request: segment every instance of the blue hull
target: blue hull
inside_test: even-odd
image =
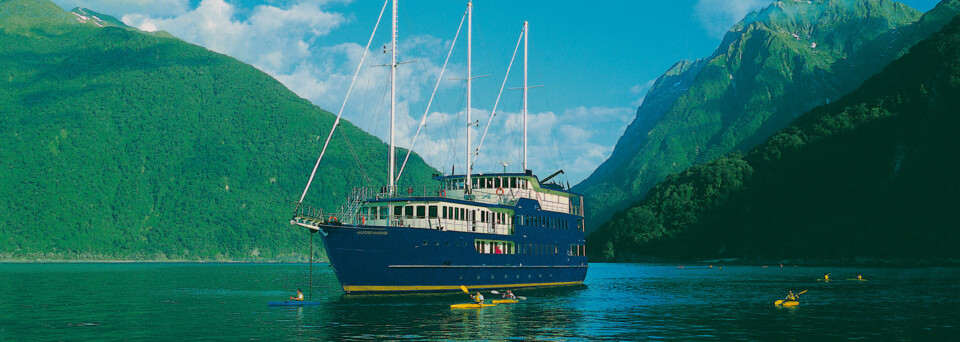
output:
[[[508,235],[447,231],[401,227],[384,227],[341,225],[321,225],[322,239],[332,266],[344,291],[348,293],[393,293],[461,291],[460,286],[464,285],[470,289],[505,289],[581,285],[586,275],[588,264],[585,256],[572,256],[567,252],[568,244],[583,243],[583,232],[578,230],[561,231],[536,227],[517,227],[515,234]],[[474,239],[492,239],[514,241],[517,245],[538,244],[551,246],[549,253],[501,254],[481,254],[474,247]]]

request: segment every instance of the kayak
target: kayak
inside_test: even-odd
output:
[[[272,302],[268,302],[268,306],[304,306],[319,305],[320,303],[319,302],[299,301],[270,301]]]
[[[451,309],[476,309],[484,307],[490,307],[497,306],[494,304],[484,304],[470,303],[466,303],[464,304],[456,304],[450,305]]]
[[[797,301],[791,301],[777,300],[774,305],[788,307],[792,306],[796,306],[800,303]]]
[[[518,303],[518,300],[514,299],[501,299],[497,300],[492,300],[491,302],[494,304],[514,303]]]
[[[869,281],[866,279],[857,279],[853,278],[851,279],[846,279],[844,280],[853,281]]]

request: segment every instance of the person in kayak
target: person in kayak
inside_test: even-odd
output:
[[[858,273],[856,277],[857,280],[863,280],[862,275]]]
[[[508,290],[501,296],[505,299],[516,299],[517,297],[513,294],[511,290]]]
[[[798,300],[798,296],[792,292],[792,290],[787,291],[789,292],[787,296],[785,297],[784,301],[796,301]]]
[[[304,296],[300,288],[299,290],[298,288],[296,297],[290,297],[291,300],[299,301],[303,301],[304,300]]]
[[[823,280],[825,281],[829,281],[829,277],[830,273],[825,273],[823,276]]]
[[[482,294],[478,291],[476,295],[470,297],[478,304],[483,304],[484,300],[484,298]]]

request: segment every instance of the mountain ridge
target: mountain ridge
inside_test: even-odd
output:
[[[645,255],[686,259],[719,258],[762,258],[771,259],[834,258],[956,258],[960,233],[954,228],[960,214],[955,210],[960,158],[953,152],[960,143],[956,132],[960,125],[958,110],[960,95],[960,14],[933,37],[918,44],[846,96],[808,112],[746,154],[733,153],[672,175],[655,187],[645,200],[619,213],[587,242],[590,254],[601,260],[629,261]]]
[[[236,260],[269,261],[306,259],[307,232],[288,224],[296,200],[303,189],[334,116],[296,95],[274,78],[240,61],[162,34],[148,34],[132,28],[107,25],[109,19],[85,21],[47,1],[0,1],[0,113],[0,188],[0,195],[9,200],[0,202],[0,259]],[[387,144],[343,120],[306,199],[324,210],[335,210],[351,191],[351,185],[369,185],[359,172],[352,172],[358,160],[364,164],[372,182],[386,183]],[[429,183],[434,170],[413,153],[401,184]]]
[[[669,79],[683,79],[683,93],[677,94],[650,92],[638,110],[637,118],[625,131],[610,157],[589,177],[573,188],[585,194],[592,207],[588,213],[589,231],[594,230],[616,212],[641,199],[648,189],[669,174],[736,150],[747,150],[804,112],[850,91],[913,43],[923,34],[909,35],[922,29],[909,28],[924,23],[936,28],[934,21],[901,4],[883,0],[829,0],[813,3],[775,2],[766,8],[752,13],[730,30],[712,55],[694,62],[678,76],[663,75],[653,86],[670,89]],[[956,1],[945,1],[928,13],[951,12]]]

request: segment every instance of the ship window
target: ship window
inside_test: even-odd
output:
[[[499,177],[495,179],[495,187],[497,188],[501,188],[502,186],[501,181],[501,177],[500,179]]]
[[[494,179],[492,178],[488,178],[487,181],[488,188],[494,188]]]
[[[476,178],[472,178],[472,186],[475,188],[479,187],[478,186],[478,179]]]
[[[558,255],[559,253],[559,249],[557,245],[554,245],[553,247],[554,251],[554,255]]]
[[[412,206],[405,206],[404,209],[404,214],[406,218],[413,218],[414,214],[414,207]]]
[[[510,187],[512,188],[516,188],[517,186],[517,178],[515,177],[511,177],[510,180]]]
[[[428,241],[424,240],[422,244],[425,245],[429,244],[428,243]]]
[[[426,209],[425,206],[416,206],[416,217],[421,219],[426,217],[426,212],[425,214]]]
[[[440,245],[440,242],[439,241],[435,241],[435,245],[438,246]]]
[[[385,207],[380,207],[379,212],[379,218],[382,219],[387,219],[388,217],[388,211],[389,207],[387,206],[383,206]]]
[[[429,208],[428,212],[429,218],[437,218],[438,216],[438,207],[436,206],[429,206]]]
[[[476,247],[476,251],[478,252],[482,252],[482,242],[480,241],[476,241],[478,242],[475,242]]]
[[[402,216],[402,212],[403,206],[394,206],[393,215],[393,216],[398,217]]]
[[[443,219],[447,219],[448,217],[448,210],[447,212],[448,207],[444,206],[442,206],[441,209],[442,213],[442,217]]]

